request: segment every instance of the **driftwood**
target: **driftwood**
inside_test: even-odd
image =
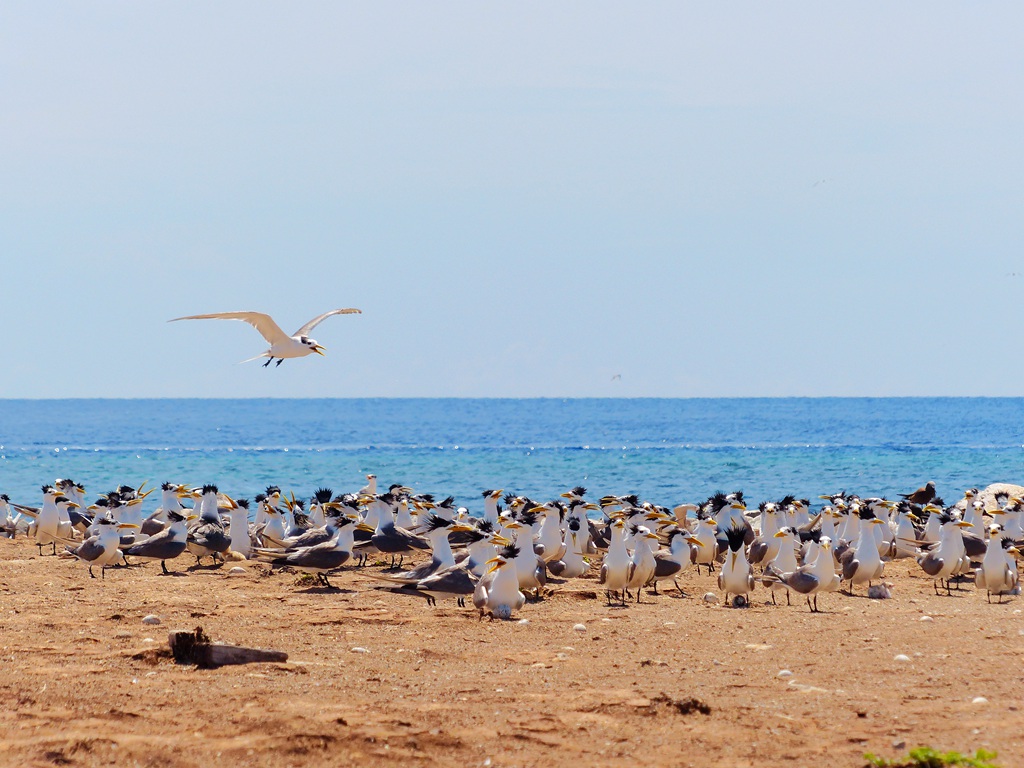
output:
[[[193,664],[205,668],[213,668],[226,665],[265,662],[287,662],[288,654],[284,652],[258,649],[212,642],[200,626],[193,631],[181,630],[170,631],[168,638],[169,645],[174,658],[178,663]]]

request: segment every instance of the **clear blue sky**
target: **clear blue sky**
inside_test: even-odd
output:
[[[0,8],[0,245],[4,353],[0,389],[2,397],[378,396],[1020,395],[1023,376],[1020,299],[1024,279],[1024,6],[1019,3],[490,3],[245,3],[5,3]],[[329,352],[269,370],[235,363],[266,348],[255,331],[237,322],[165,323],[178,315],[240,309],[269,311],[290,332],[317,313],[338,306],[361,306],[363,316],[331,318],[314,334]]]

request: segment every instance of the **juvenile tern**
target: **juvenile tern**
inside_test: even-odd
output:
[[[332,315],[353,314],[361,314],[361,310],[354,308],[341,308],[326,312],[314,318],[301,327],[291,336],[287,335],[268,314],[252,311],[236,311],[195,315],[176,318],[169,321],[208,319],[217,319],[240,320],[254,327],[271,346],[263,353],[242,362],[247,362],[265,357],[269,358],[263,367],[267,367],[276,358],[278,367],[284,359],[303,357],[314,353],[322,355],[325,348],[308,336],[309,332],[324,320]]]

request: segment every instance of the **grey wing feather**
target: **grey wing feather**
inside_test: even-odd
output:
[[[474,592],[478,581],[466,569],[456,568],[435,574],[420,581],[416,587],[421,590],[466,595]]]
[[[929,553],[919,560],[920,565],[927,575],[934,576],[940,572],[944,565],[944,559],[933,554]]]
[[[843,580],[851,580],[856,572],[860,562],[852,557],[842,562]]]
[[[788,587],[797,592],[803,594],[808,594],[818,587],[819,583],[819,579],[812,574],[801,570],[798,570],[789,574],[784,574],[781,578],[782,582]]]
[[[186,541],[176,540],[171,534],[169,530],[165,531],[129,548],[125,553],[125,555],[165,560],[174,559],[183,553],[186,547]]]
[[[72,552],[78,558],[86,562],[92,562],[104,554],[105,548],[99,543],[99,537],[91,537],[83,542],[79,547],[73,550],[69,546],[68,550]]]
[[[680,564],[670,557],[662,556],[659,552],[656,556],[655,578],[668,578],[679,572],[681,568]]]
[[[341,309],[336,309],[326,312],[311,320],[301,327],[294,335],[299,336],[307,335],[310,331],[327,318],[334,315],[345,314],[361,314],[361,310],[354,308],[343,308]]]

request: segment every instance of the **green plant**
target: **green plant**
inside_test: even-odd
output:
[[[957,752],[940,752],[930,747],[923,746],[910,750],[907,757],[890,760],[868,753],[864,756],[869,765],[878,768],[1000,768],[995,764],[990,762],[996,758],[996,753],[980,749],[976,752],[974,756],[964,755]]]

